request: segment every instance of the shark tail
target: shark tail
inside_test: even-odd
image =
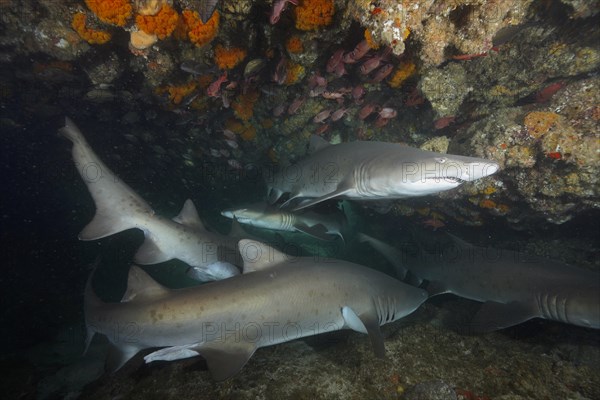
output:
[[[360,242],[365,242],[369,243],[372,247],[384,256],[395,268],[399,278],[402,280],[406,279],[409,272],[406,267],[402,262],[403,258],[402,254],[397,250],[391,246],[373,237],[363,233],[358,232],[357,237]]]
[[[65,126],[59,132],[73,143],[72,153],[74,162],[96,205],[96,213],[93,219],[82,231],[79,235],[80,240],[96,240],[129,229],[137,227],[135,221],[142,215],[153,215],[153,209],[127,185],[118,178],[102,161],[94,152],[79,129],[72,120],[66,117]]]
[[[93,312],[104,304],[100,298],[96,294],[92,286],[92,281],[99,262],[95,262],[91,273],[90,273],[86,282],[84,293],[84,313],[86,329],[86,334],[85,347],[83,353],[84,356],[88,350],[92,340],[96,332],[94,325],[90,323],[90,317]]]

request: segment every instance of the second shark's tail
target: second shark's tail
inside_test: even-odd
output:
[[[136,220],[145,215],[152,216],[154,213],[151,207],[128,186],[117,177],[100,159],[94,152],[78,128],[70,119],[66,118],[65,126],[59,132],[73,143],[72,153],[76,168],[87,186],[96,206],[96,212],[94,218],[79,234],[80,240],[95,240],[132,228],[136,227]]]

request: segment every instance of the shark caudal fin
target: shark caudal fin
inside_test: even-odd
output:
[[[75,166],[87,187],[96,205],[96,213],[93,219],[79,234],[80,240],[96,240],[132,228],[136,227],[136,217],[146,214],[152,215],[153,211],[150,206],[127,185],[118,178],[102,161],[94,152],[79,129],[70,119],[66,118],[65,126],[58,131],[73,143],[72,153]]]

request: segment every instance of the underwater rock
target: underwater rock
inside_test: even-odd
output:
[[[406,390],[403,397],[404,400],[457,400],[457,395],[453,388],[448,384],[440,380],[432,380],[434,381],[422,382]]]
[[[441,69],[431,68],[424,72],[419,85],[420,89],[424,95],[431,104],[436,114],[436,119],[456,115],[464,99],[472,89],[468,84],[466,71],[460,64],[452,63]]]

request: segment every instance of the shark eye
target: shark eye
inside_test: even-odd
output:
[[[445,163],[447,160],[447,158],[443,157],[437,157],[435,158],[436,162],[437,162],[441,164]]]

